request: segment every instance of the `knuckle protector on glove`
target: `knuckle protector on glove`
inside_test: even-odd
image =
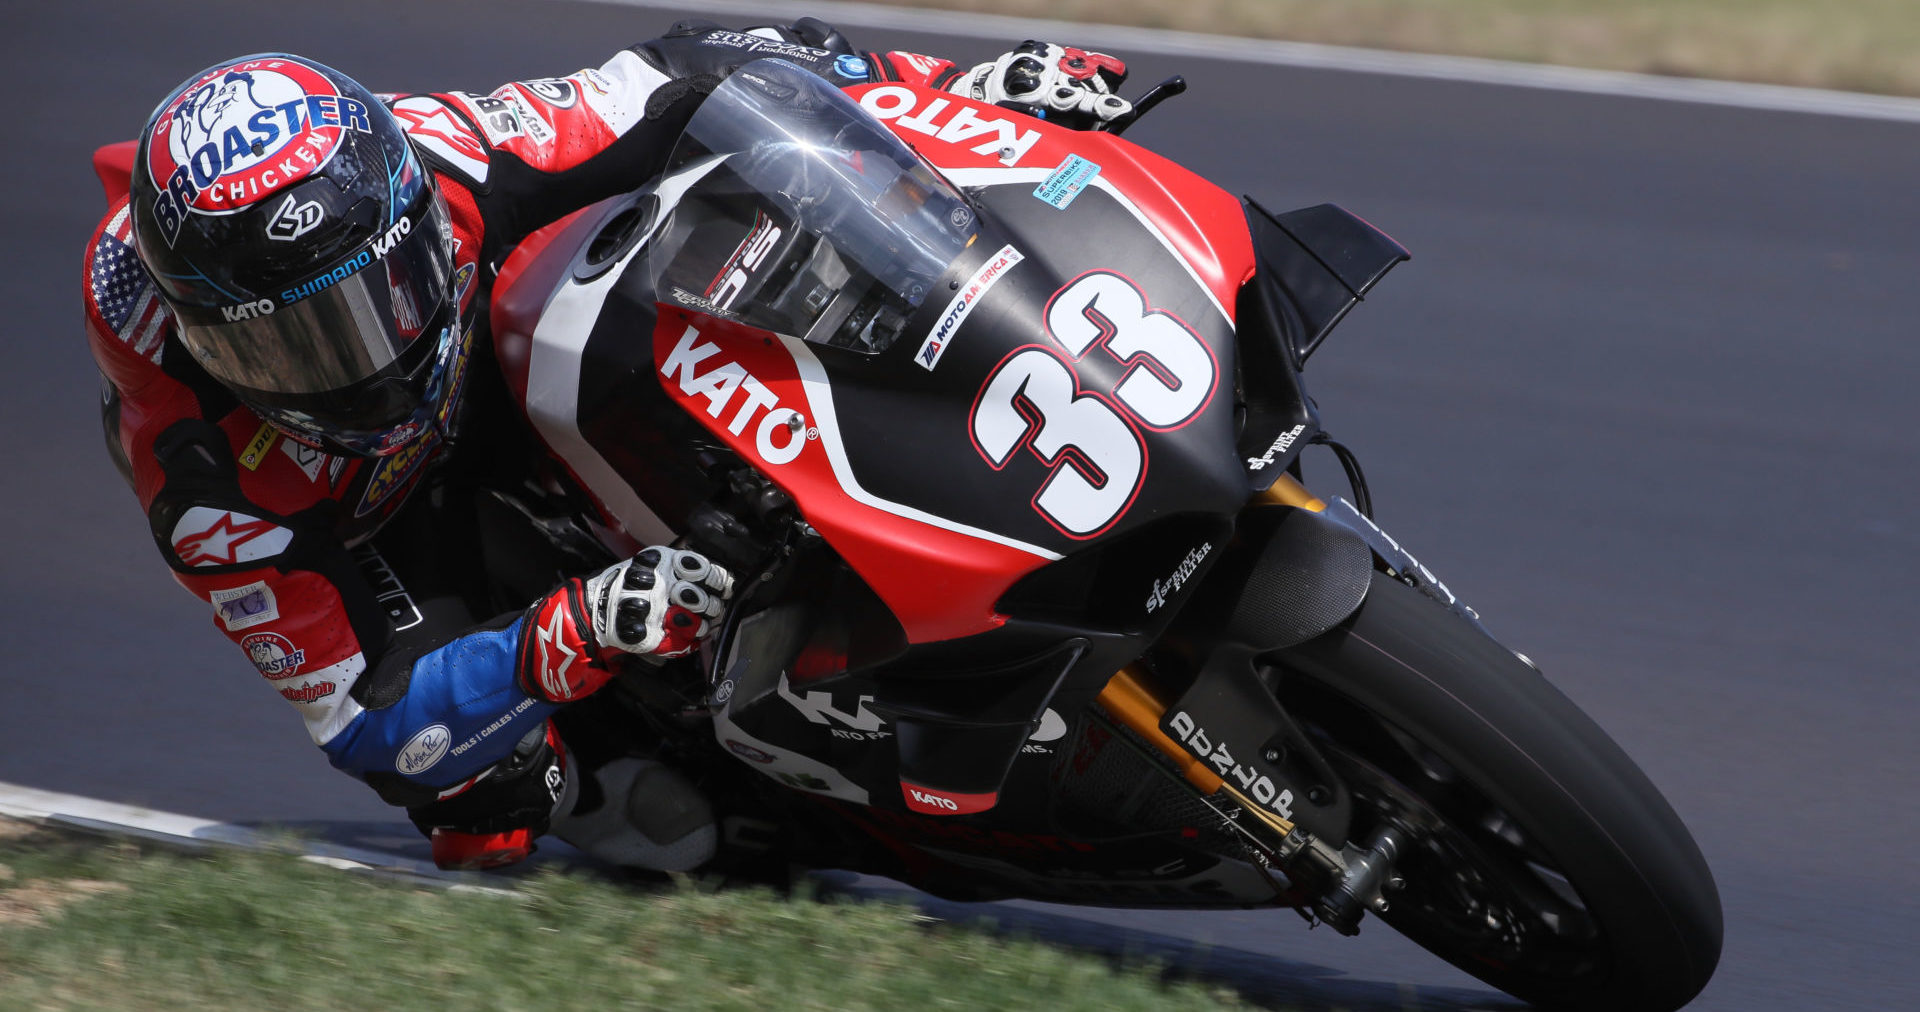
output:
[[[588,596],[600,644],[636,654],[670,657],[687,653],[711,628],[708,620],[720,617],[734,585],[730,574],[698,553],[654,546],[588,580]]]

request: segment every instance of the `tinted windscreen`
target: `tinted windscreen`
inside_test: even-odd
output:
[[[975,216],[965,199],[840,90],[794,64],[763,59],[737,71],[702,102],[670,159],[666,177],[687,186],[647,254],[660,300],[820,343],[872,353],[888,347],[946,269],[975,238]]]

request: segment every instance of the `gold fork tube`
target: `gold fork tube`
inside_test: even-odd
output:
[[[1316,497],[1303,486],[1289,475],[1282,473],[1269,489],[1255,497],[1257,501],[1293,506],[1316,512],[1324,511],[1328,506],[1324,501]]]

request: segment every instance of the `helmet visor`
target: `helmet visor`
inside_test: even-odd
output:
[[[435,320],[447,298],[451,272],[451,231],[444,203],[437,193],[397,220],[385,233],[326,271],[255,302],[215,307],[177,306],[182,341],[203,369],[246,399],[253,395],[292,406],[300,397],[339,392],[381,374],[407,355],[417,342],[435,343],[445,319]]]

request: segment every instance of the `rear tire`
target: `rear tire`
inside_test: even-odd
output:
[[[1694,840],[1660,793],[1598,726],[1526,663],[1471,624],[1395,579],[1377,574],[1359,611],[1338,629],[1274,656],[1280,701],[1311,731],[1355,795],[1354,839],[1387,822],[1414,827],[1416,842],[1395,868],[1405,885],[1390,893],[1382,919],[1440,957],[1507,993],[1551,1007],[1664,1010],[1681,1007],[1701,990],[1717,965],[1723,934],[1721,905],[1712,876]]]

